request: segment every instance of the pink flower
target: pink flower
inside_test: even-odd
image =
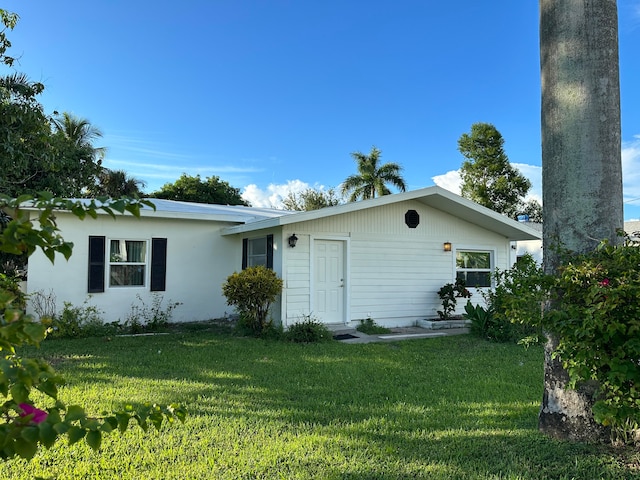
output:
[[[48,415],[46,411],[41,410],[29,404],[22,403],[17,406],[24,412],[19,416],[24,417],[29,415],[33,415],[31,421],[37,424],[41,423],[45,421]]]
[[[600,282],[599,283],[600,286],[605,287],[609,286],[610,282],[610,281],[607,277]]]

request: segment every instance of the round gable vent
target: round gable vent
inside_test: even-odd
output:
[[[415,210],[408,210],[405,215],[405,221],[406,225],[410,228],[416,228],[419,224],[419,215],[417,211]]]

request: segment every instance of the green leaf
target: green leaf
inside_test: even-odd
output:
[[[37,443],[39,436],[39,428],[36,426],[26,426],[21,429],[20,435],[25,441],[32,443]]]
[[[11,386],[10,391],[11,395],[16,403],[22,403],[27,401],[29,397],[29,391],[25,385],[21,383],[17,383]]]
[[[116,427],[117,429],[117,421],[114,417],[110,417],[106,419],[105,419],[104,423],[99,427],[100,431],[107,433],[108,433],[112,432]]]
[[[25,334],[26,334],[32,342],[38,343],[42,341],[45,337],[47,327],[41,323],[37,322],[30,322],[25,324],[24,329]]]
[[[116,413],[117,424],[118,430],[122,433],[124,433],[128,428],[130,417],[128,414],[118,413]]]
[[[53,425],[46,421],[39,424],[39,440],[47,449],[54,445],[58,437],[58,432],[54,429]]]
[[[95,451],[99,450],[101,445],[102,435],[99,430],[92,430],[87,433],[86,437],[86,441],[89,446]]]
[[[72,426],[67,433],[68,435],[69,445],[72,445],[77,442],[84,438],[87,432],[83,429],[79,427],[75,426]]]
[[[67,411],[65,417],[65,421],[69,422],[86,418],[85,410],[81,407],[76,405],[71,406],[67,407]]]
[[[62,435],[66,433],[70,430],[70,426],[64,423],[54,423],[53,425],[53,429],[60,435]]]
[[[56,383],[51,380],[47,380],[41,383],[37,386],[38,390],[39,390],[48,396],[54,399],[57,399],[57,395],[58,391]]]
[[[32,443],[22,438],[17,438],[14,443],[14,449],[17,455],[23,458],[28,460],[32,459],[37,451],[37,443]]]

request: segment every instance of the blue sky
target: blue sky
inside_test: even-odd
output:
[[[356,169],[349,152],[368,152],[374,144],[382,151],[382,160],[399,162],[410,190],[437,184],[456,190],[456,171],[464,160],[457,150],[457,139],[477,121],[493,123],[503,135],[508,158],[535,184],[531,194],[540,197],[540,98],[537,0],[450,1],[416,0],[186,0],[179,2],[136,0],[82,1],[6,0],[2,8],[19,13],[21,20],[10,36],[13,54],[22,56],[16,69],[47,85],[41,100],[47,112],[66,111],[87,119],[105,134],[100,144],[108,148],[105,167],[123,170],[147,182],[148,192],[177,179],[183,172],[204,177],[215,175],[241,190],[254,206],[277,206],[290,189],[336,187]],[[640,0],[618,0],[626,221],[640,217]]]

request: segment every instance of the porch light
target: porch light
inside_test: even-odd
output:
[[[288,239],[288,243],[291,248],[293,248],[295,247],[298,240],[298,237],[297,237],[294,232]]]
[[[452,246],[451,242],[444,242],[443,246],[443,250],[446,252],[450,252],[452,250]]]

